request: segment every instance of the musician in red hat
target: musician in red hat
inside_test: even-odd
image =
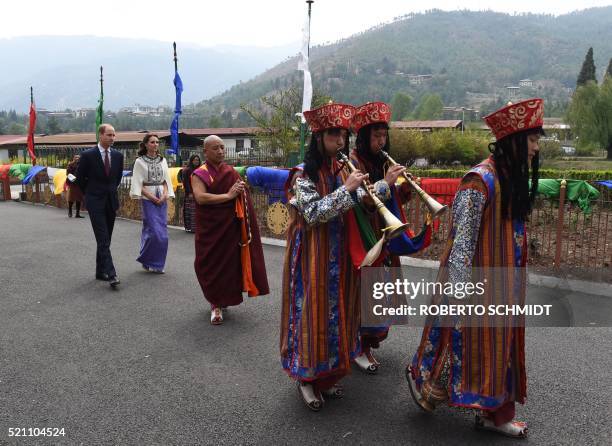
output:
[[[485,285],[479,302],[487,306],[491,304],[520,305],[525,304],[527,249],[526,226],[538,185],[539,148],[538,141],[543,132],[544,103],[542,99],[529,99],[503,108],[483,118],[497,139],[489,146],[491,156],[465,174],[454,200],[450,232],[446,248],[442,256],[438,282],[452,284],[473,282],[476,278]],[[429,317],[416,354],[406,373],[413,399],[425,410],[432,411],[438,403],[446,402],[451,406],[477,409],[476,427],[497,432],[507,436],[521,438],[527,435],[527,424],[515,420],[515,402],[524,404],[526,397],[525,346],[524,320],[513,319],[501,324],[491,323],[491,319],[467,317],[454,319],[447,325],[440,317]],[[434,302],[460,303],[459,296],[446,294],[442,296],[433,296]]]
[[[290,206],[290,222],[287,234],[287,244],[283,276],[283,293],[280,338],[281,364],[289,376],[297,381],[299,394],[310,410],[321,410],[325,398],[339,398],[344,393],[339,381],[350,372],[350,361],[355,353],[358,322],[350,319],[356,315],[344,312],[348,300],[355,301],[359,291],[348,251],[344,217],[359,201],[358,189],[367,175],[358,171],[348,174],[336,158],[338,151],[348,152],[348,138],[354,112],[354,106],[333,103],[305,112],[304,116],[312,131],[311,141],[302,167],[293,169],[286,184]]]
[[[406,222],[403,205],[410,200],[411,193],[407,182],[397,185],[395,184],[406,168],[398,164],[388,166],[382,152],[390,154],[389,127],[391,112],[390,106],[383,102],[370,102],[356,107],[352,130],[357,133],[356,148],[351,151],[350,160],[361,171],[369,174],[369,179],[377,196],[402,222]],[[372,349],[378,349],[381,342],[388,336],[389,326],[384,325],[375,327],[359,327],[359,353],[354,362],[363,371],[370,374],[376,374],[380,364],[373,354]],[[406,234],[406,240],[396,240],[387,246],[375,265],[383,265],[400,268],[399,254],[405,255],[417,252],[429,245],[423,233],[416,237],[412,234]],[[358,225],[369,224],[376,235],[376,240],[381,238],[385,223],[368,196],[364,198],[364,214],[366,222],[358,221]],[[403,252],[392,252],[394,247],[403,242]],[[352,240],[353,245],[359,241]]]

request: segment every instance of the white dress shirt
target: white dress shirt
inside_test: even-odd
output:
[[[104,164],[105,158],[105,153],[106,149],[104,149],[98,142],[98,144],[97,146],[100,152],[100,156],[101,154],[103,164]],[[111,151],[110,153],[111,148],[109,146],[108,150],[109,156],[109,166],[111,166]]]

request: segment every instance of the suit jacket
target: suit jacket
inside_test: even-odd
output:
[[[114,210],[117,211],[119,207],[119,202],[117,190],[122,178],[124,157],[122,153],[114,149],[110,148],[110,160],[111,166],[110,175],[107,176],[104,169],[104,164],[98,146],[82,151],[76,177],[76,181],[85,195],[87,209],[103,211],[109,199]]]

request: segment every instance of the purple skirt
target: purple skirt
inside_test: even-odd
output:
[[[141,242],[140,255],[137,259],[143,266],[160,271],[164,269],[167,254],[168,246],[167,217],[167,204],[165,201],[160,207],[148,200],[142,199],[142,217],[143,225],[141,237]]]

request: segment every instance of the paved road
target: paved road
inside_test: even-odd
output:
[[[377,355],[384,365],[378,376],[367,376],[356,371],[345,380],[346,395],[343,400],[329,402],[321,413],[310,413],[297,398],[295,386],[280,369],[277,346],[280,308],[279,290],[283,248],[266,247],[265,252],[272,293],[231,310],[224,325],[213,328],[193,271],[193,235],[171,229],[169,257],[165,275],[146,274],[135,261],[139,246],[140,223],[117,221],[112,250],[122,283],[120,292],[111,292],[106,284],[93,279],[95,245],[88,220],[67,219],[64,210],[14,203],[0,203],[0,304],[0,444],[36,444],[35,440],[8,438],[8,427],[64,427],[66,437],[39,439],[38,444],[454,444],[517,444],[512,440],[472,430],[473,414],[441,407],[435,415],[424,414],[411,402],[402,373],[405,364],[417,346],[419,329],[395,326]],[[530,444],[610,444],[612,440],[612,371],[612,328],[531,328],[527,329],[528,403],[518,408],[518,416],[530,423]],[[611,307],[596,298],[584,295],[593,315]]]

